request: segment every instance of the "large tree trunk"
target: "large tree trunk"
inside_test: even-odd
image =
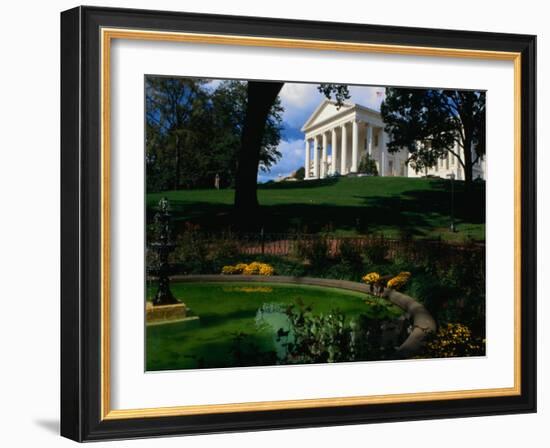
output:
[[[459,113],[463,128],[464,136],[464,172],[465,188],[466,192],[470,191],[473,178],[473,164],[472,145],[474,141],[474,133],[476,125],[473,115],[477,98],[472,92],[461,92],[460,96],[461,100],[459,103],[461,106]]]
[[[238,220],[241,226],[254,224],[249,221],[258,215],[253,214],[258,210],[257,189],[257,179],[262,141],[268,115],[284,83],[272,82],[249,81],[247,87],[248,97],[246,115],[241,138],[241,147],[238,155],[235,185],[235,208]]]

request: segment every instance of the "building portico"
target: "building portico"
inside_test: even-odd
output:
[[[384,131],[384,124],[380,112],[357,104],[346,103],[338,107],[334,101],[323,100],[301,129],[305,136],[305,179],[322,179],[328,176],[343,175],[358,173],[361,159],[367,155],[375,162],[379,176],[395,176],[418,177],[422,176],[453,177],[458,180],[464,180],[464,170],[457,155],[463,159],[464,152],[455,142],[454,155],[450,153],[437,160],[434,166],[418,172],[408,165],[409,152],[405,149],[390,153],[387,149],[388,136]],[[472,157],[477,161],[472,168],[474,179],[478,178],[485,179],[485,157],[477,158],[473,152]]]
[[[378,170],[381,175],[385,174],[385,163],[387,159],[383,123],[378,112],[357,104],[343,104],[339,109],[333,101],[324,100],[301,129],[305,134],[305,179],[320,179],[334,175],[345,175],[358,172],[360,161],[364,154],[368,154],[377,164]]]

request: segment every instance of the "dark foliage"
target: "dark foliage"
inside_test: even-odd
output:
[[[306,261],[315,269],[326,267],[330,262],[329,244],[327,238],[323,235],[316,235],[312,237],[304,239],[299,239],[296,241],[295,248],[296,255],[300,258]]]
[[[375,160],[368,155],[369,154],[364,154],[361,158],[358,168],[358,172],[361,173],[376,176],[378,175],[378,171],[377,166]]]
[[[389,134],[388,151],[393,152],[405,148],[410,152],[409,163],[418,172],[434,166],[437,161],[451,153],[457,157],[464,170],[466,184],[470,184],[472,180],[472,167],[485,153],[485,92],[436,89],[387,88],[385,98],[381,106],[381,114],[386,125],[384,130]],[[463,151],[462,155],[455,151],[455,142]]]
[[[345,101],[351,97],[348,86],[341,84],[335,84],[323,83],[318,86],[318,91],[323,94],[326,98],[331,99],[334,95],[335,102],[338,109],[343,105]]]
[[[363,250],[363,254],[367,263],[370,264],[376,265],[384,263],[388,254],[388,243],[383,237],[371,239],[365,246]]]
[[[210,84],[210,80],[194,78],[175,78],[148,76],[146,80],[146,152],[147,192],[185,188],[214,187],[216,174],[219,178],[221,188],[234,186],[239,152],[241,148],[241,136],[246,115],[247,99],[247,86],[244,82],[228,80],[222,82],[214,88]],[[261,138],[258,165],[261,170],[268,170],[281,156],[277,148],[282,127],[282,106],[277,98],[273,103],[265,121],[265,129]]]

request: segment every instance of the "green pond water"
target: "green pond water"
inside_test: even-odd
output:
[[[267,283],[239,283],[235,282],[191,283],[172,283],[172,292],[191,309],[192,314],[201,317],[198,322],[191,324],[180,322],[149,326],[146,330],[146,367],[148,371],[205,368],[232,367],[243,364],[242,350],[257,353],[281,353],[280,334],[279,330],[288,331],[289,323],[284,311],[287,306],[299,302],[311,307],[314,314],[325,314],[337,309],[351,320],[361,314],[381,311],[375,304],[384,304],[385,318],[395,318],[402,314],[401,310],[379,298],[360,293],[340,289],[314,286]],[[249,352],[245,365],[272,365],[276,363],[271,357],[251,356]],[[154,296],[155,286],[147,289],[147,298]]]

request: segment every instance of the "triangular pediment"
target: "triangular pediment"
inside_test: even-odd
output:
[[[325,99],[315,110],[305,123],[302,128],[302,132],[307,132],[308,129],[312,128],[321,123],[328,121],[335,116],[340,115],[352,109],[355,106],[352,104],[343,104],[338,108],[335,102]]]

